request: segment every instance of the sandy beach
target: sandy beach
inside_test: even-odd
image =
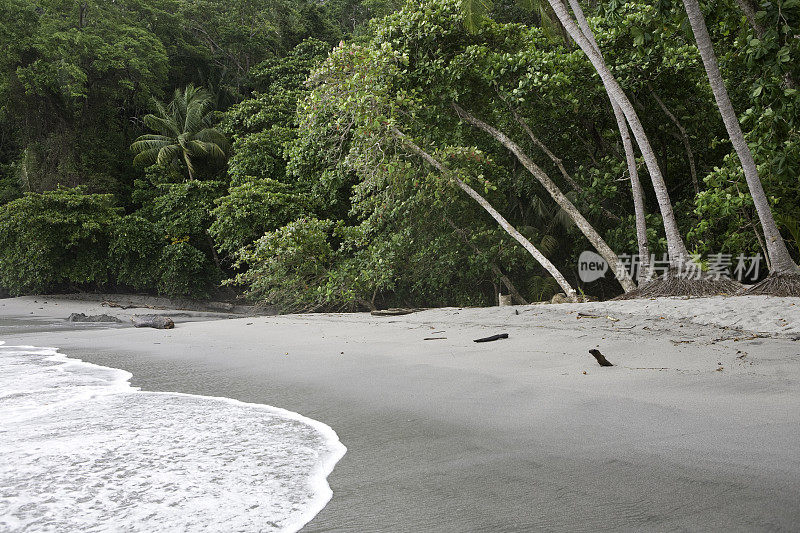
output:
[[[132,384],[143,389],[226,397],[288,409],[331,426],[348,450],[328,479],[334,498],[303,530],[307,532],[358,531],[553,531],[644,530],[795,531],[800,525],[800,298],[740,297],[429,310],[403,316],[377,317],[364,313],[237,317],[215,313],[157,311],[177,318],[173,331],[65,323],[71,312],[114,314],[122,319],[151,310],[107,308],[95,302],[37,297],[0,299],[1,338],[8,343],[58,347],[65,355],[132,372]],[[596,347],[616,366],[601,368],[587,351]],[[472,339],[508,332],[509,338],[482,344]]]

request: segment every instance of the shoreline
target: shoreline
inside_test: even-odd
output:
[[[174,392],[145,391],[131,385],[132,374],[120,369],[99,365],[68,356],[51,347],[40,347],[28,345],[9,345],[0,340],[0,353],[8,353],[21,358],[17,365],[36,371],[37,367],[36,359],[41,358],[65,370],[64,375],[94,375],[97,381],[86,389],[80,385],[71,387],[62,386],[57,389],[70,394],[51,404],[33,414],[28,409],[24,409],[20,420],[15,420],[13,408],[5,412],[11,416],[10,424],[23,432],[26,426],[30,428],[30,416],[34,416],[37,426],[34,435],[38,432],[38,424],[45,424],[54,418],[69,417],[61,410],[92,409],[87,406],[101,400],[112,404],[117,401],[126,402],[127,397],[146,401],[157,407],[162,404],[157,398],[163,398],[166,403],[175,406],[187,403],[204,403],[214,410],[231,410],[236,414],[248,415],[248,411],[260,413],[254,421],[263,417],[268,428],[272,423],[278,426],[291,422],[307,427],[309,432],[316,434],[313,440],[319,439],[322,450],[318,449],[312,453],[317,459],[311,468],[302,472],[299,478],[307,482],[302,495],[312,494],[302,507],[293,507],[292,512],[277,516],[268,514],[269,524],[284,523],[280,530],[298,531],[323,509],[333,495],[326,479],[346,451],[333,430],[323,423],[294,412],[269,405],[243,402],[225,397],[204,396]],[[174,451],[166,455],[173,470],[180,471],[184,468],[189,470],[196,464],[203,465],[199,472],[223,468],[214,475],[217,480],[227,474],[224,464],[220,464],[219,457],[228,448],[239,448],[239,453],[249,454],[253,466],[268,457],[281,456],[273,450],[264,450],[259,446],[252,450],[243,449],[241,441],[230,436],[228,432],[237,426],[229,427],[223,424],[212,424],[209,429],[215,430],[204,436],[219,442],[218,449],[197,447],[196,454],[181,462]],[[25,523],[24,529],[38,530],[36,523],[43,517],[32,512],[31,507],[39,505],[44,509],[53,510],[52,499],[44,497],[44,502],[39,500],[45,495],[38,492],[44,484],[50,490],[60,487],[53,477],[53,470],[42,472],[26,462],[30,456],[25,454],[15,458],[14,454],[17,450],[6,449],[7,456],[18,469],[24,463],[30,470],[27,483],[18,481],[17,489],[30,499],[15,510],[20,514],[0,515],[0,522],[13,529],[18,522]],[[109,447],[105,452],[101,451],[100,462],[113,465],[116,469],[125,471],[128,478],[137,476],[138,482],[130,484],[128,479],[113,479],[107,491],[118,498],[122,495],[130,496],[142,492],[142,484],[153,477],[164,473],[153,471],[151,463],[142,465],[142,470],[138,470],[130,463],[132,455],[136,455],[136,445],[123,454],[128,461],[116,463],[106,461],[108,455],[120,454],[119,444],[105,443]],[[75,469],[74,473],[96,479],[101,473],[93,469],[91,458],[81,457],[82,466],[75,467],[72,463],[81,452],[78,448],[71,453],[64,453],[63,448],[69,440],[66,433],[56,437],[45,434],[28,443],[40,449],[53,449],[46,455],[53,464]],[[154,506],[141,513],[155,518],[154,530],[174,529],[177,525],[174,518],[159,507],[158,498],[151,498],[149,504]],[[47,516],[45,523],[50,527],[55,523],[69,531],[77,530],[83,517],[78,509],[72,509],[67,516]],[[170,425],[170,440],[193,430],[194,425],[186,419],[183,426],[172,424],[169,415],[155,419],[160,424]],[[273,467],[264,469],[272,475],[260,475],[264,490],[271,488],[269,483],[285,477],[280,470],[280,466],[285,466],[284,461],[278,461]],[[199,491],[195,491],[195,497],[215,498],[232,507],[242,503],[234,499],[226,502],[222,496],[214,495],[215,484],[207,484]],[[251,484],[257,472],[248,472],[232,484],[244,487]],[[179,486],[198,481],[189,476],[179,474],[169,483]],[[114,519],[119,527],[131,527],[131,517],[108,516],[105,518]],[[92,511],[97,513],[104,503],[103,498],[81,500],[92,505]],[[118,430],[103,426],[99,433],[88,432],[85,437],[103,440],[102,431],[113,432]],[[41,393],[44,389],[35,389],[11,395]],[[156,491],[166,483],[162,480],[149,488]],[[158,453],[148,454],[148,461],[158,461]],[[3,504],[9,503],[14,508],[7,499],[12,495],[8,493],[2,495]],[[78,419],[74,422],[85,431],[88,427]],[[100,418],[106,415],[106,411],[102,409],[94,414]],[[60,420],[57,428],[51,428],[56,435],[63,425]],[[297,441],[308,447],[313,439]],[[135,430],[129,437],[134,439],[139,434]],[[47,383],[47,375],[38,375]],[[191,414],[184,406],[183,415]],[[261,509],[254,513],[251,507],[251,514],[264,513]],[[142,431],[153,431],[145,425]],[[14,479],[13,469],[7,473]],[[34,462],[48,459],[37,457]],[[138,419],[127,420],[135,424]],[[63,484],[65,475],[60,477]],[[157,433],[149,436],[157,438]],[[66,490],[64,496],[71,495]],[[268,438],[276,439],[267,433]],[[65,522],[70,519],[77,522]],[[171,524],[167,528],[165,522]],[[261,515],[262,520],[268,519]]]
[[[792,340],[799,327],[797,298],[778,301],[790,310],[780,317],[764,317],[762,299],[733,301],[732,309],[743,316],[742,307],[762,309],[761,316],[735,318],[717,302],[644,302],[656,308],[645,316],[623,312],[617,302],[468,309],[438,309],[397,317],[372,317],[367,314],[269,316],[182,322],[173,330],[139,330],[127,327],[3,333],[8,344],[55,345],[66,355],[133,373],[132,385],[144,390],[220,396],[287,409],[329,425],[349,450],[328,478],[334,498],[302,531],[459,531],[549,529],[556,530],[706,528],[791,530],[800,520],[795,498],[800,489],[800,450],[795,429],[800,426],[800,343]],[[0,316],[33,314],[48,321],[82,306],[41,307],[31,299],[0,300]],[[671,317],[683,304],[700,310],[690,318],[704,320],[716,311],[724,325],[713,327]],[[600,368],[586,351],[597,346],[616,367]],[[479,345],[471,340],[503,331],[510,339]],[[733,329],[731,322],[751,328]]]

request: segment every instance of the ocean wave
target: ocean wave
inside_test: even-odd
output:
[[[345,451],[335,432],[324,424],[283,409],[222,398],[175,393],[144,392],[130,386],[128,372],[71,359],[52,348],[0,345],[0,456],[0,531],[79,531],[83,532],[128,531],[225,531],[296,531],[312,519],[332,497],[326,478]]]

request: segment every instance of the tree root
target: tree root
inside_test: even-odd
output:
[[[768,295],[786,297],[792,296],[796,297],[800,297],[800,273],[780,273],[772,272],[765,279],[746,289],[744,294],[749,295]]]
[[[614,300],[623,300],[679,296],[690,296],[699,297],[721,295],[734,295],[742,293],[745,287],[740,283],[732,279],[723,277],[717,278],[706,276],[699,277],[693,276],[685,276],[669,272],[668,273],[642,285],[637,289],[614,298]]]

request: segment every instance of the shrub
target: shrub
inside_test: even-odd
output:
[[[113,229],[113,236],[108,252],[109,264],[116,274],[117,283],[139,290],[153,289],[157,286],[159,277],[159,260],[166,241],[164,231],[158,225],[138,216],[132,215],[121,218],[115,225]]]
[[[339,255],[333,243],[336,225],[333,221],[313,218],[302,218],[264,235],[250,247],[240,252],[240,261],[248,265],[250,269],[236,277],[235,282],[247,285],[247,296],[260,302],[281,307],[283,311],[317,310],[333,304],[345,304],[349,300],[338,286],[336,270]]]
[[[210,227],[210,232],[214,237],[218,247],[222,251],[231,255],[254,241],[268,231],[274,230],[302,216],[309,211],[309,201],[307,196],[297,191],[294,187],[269,178],[263,179],[253,178],[239,185],[231,187],[228,195],[217,200],[217,207],[213,210],[214,220]]]
[[[198,297],[207,297],[212,287],[219,282],[218,272],[203,252],[186,242],[178,241],[164,247],[158,263],[160,274],[157,287],[159,293],[171,297],[189,296]]]
[[[42,193],[29,193],[0,207],[0,285],[14,295],[63,290],[67,288],[94,289],[114,284],[121,284],[134,289],[152,291],[168,296],[206,297],[221,277],[208,255],[188,242],[188,238],[170,238],[164,224],[135,215],[123,216],[114,204],[112,194],[87,194],[84,187],[70,188],[63,188]],[[200,209],[188,209],[180,216],[176,213],[172,220],[173,226],[186,229],[198,223]],[[178,198],[171,204],[177,210]]]
[[[28,292],[43,292],[72,284],[83,286],[90,284],[101,285],[110,280],[106,256],[112,227],[120,218],[119,209],[113,206],[113,196],[106,194],[87,194],[84,187],[58,189],[42,193],[29,193],[0,207],[0,284],[16,295]]]

